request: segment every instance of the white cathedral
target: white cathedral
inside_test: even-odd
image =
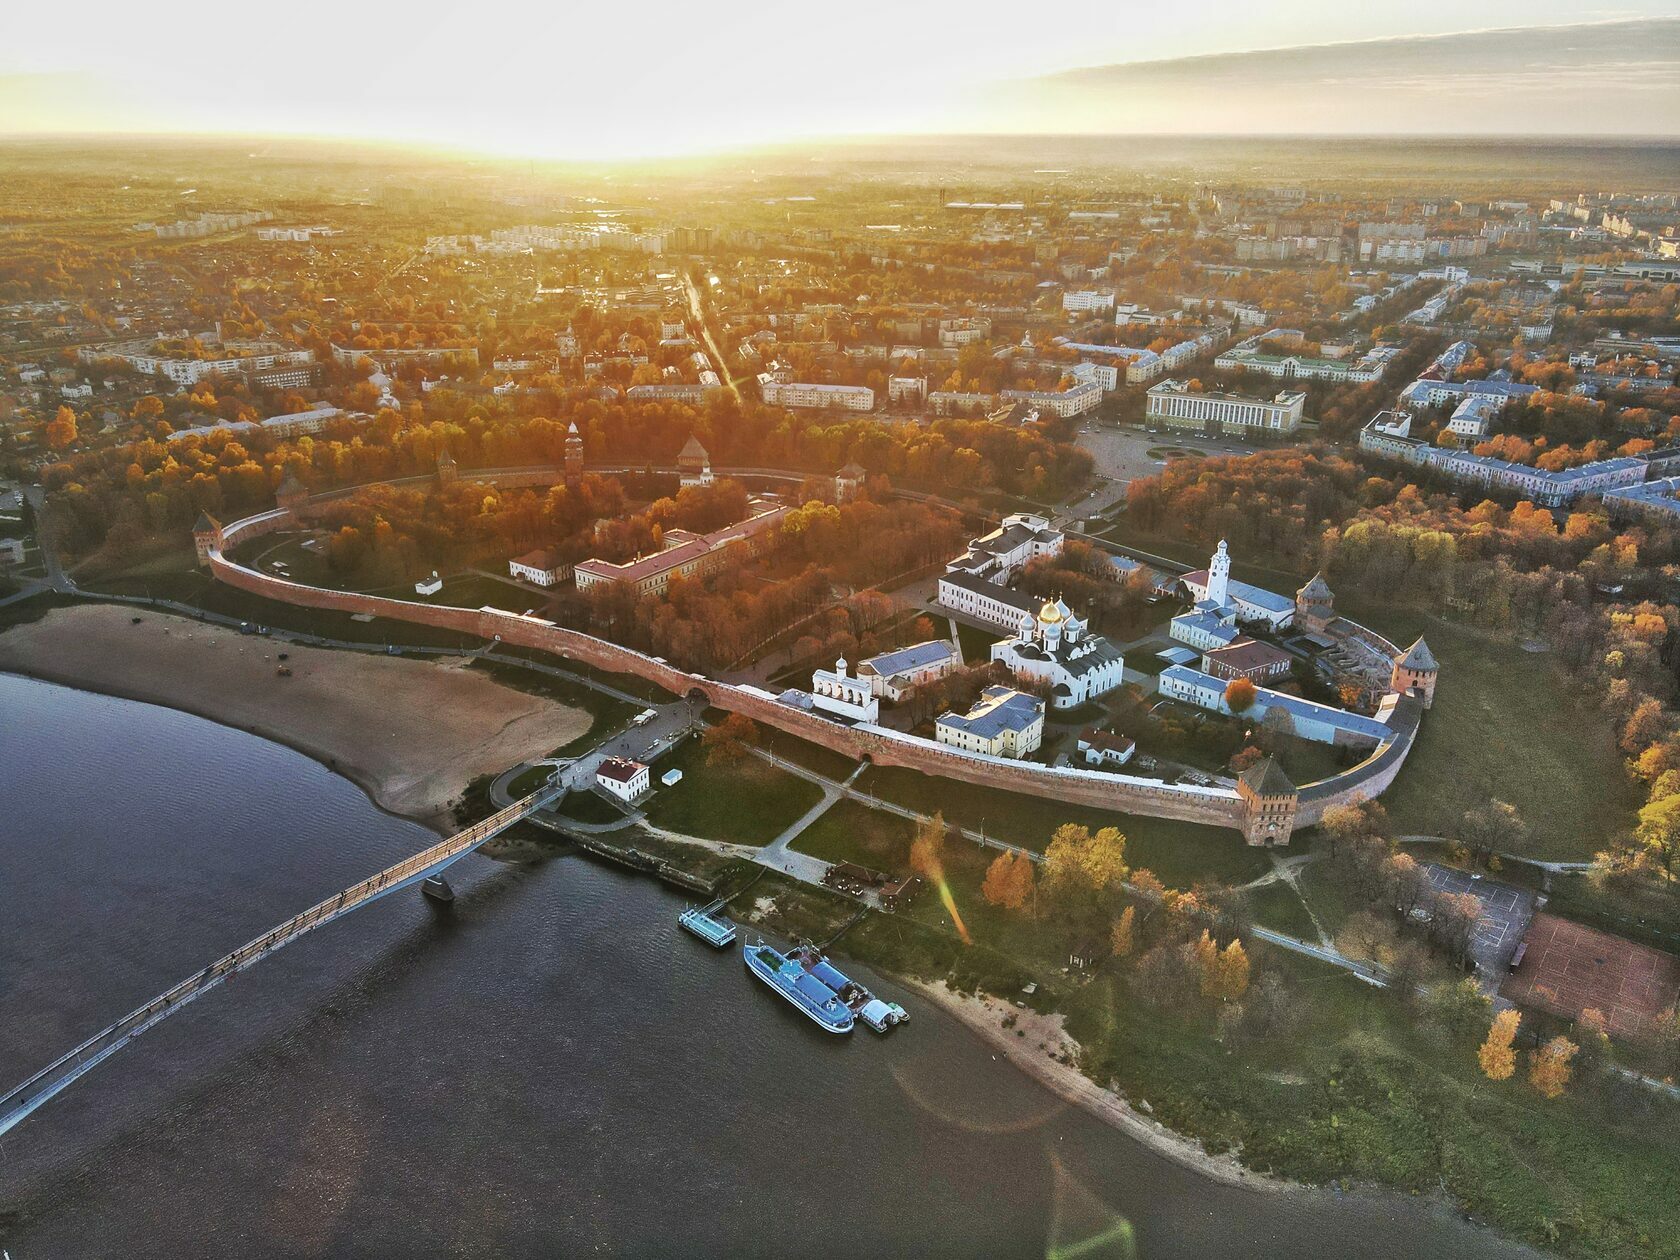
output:
[[[1036,616],[1023,616],[1017,637],[995,643],[991,650],[991,660],[1003,663],[1019,680],[1049,686],[1051,709],[1071,709],[1116,689],[1123,682],[1123,655],[1105,637],[1089,634],[1086,622],[1075,615],[1064,601],[1045,601]]]

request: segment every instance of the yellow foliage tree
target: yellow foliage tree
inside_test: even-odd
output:
[[[1232,940],[1220,955],[1218,973],[1218,995],[1222,1001],[1236,1001],[1241,999],[1248,990],[1250,975],[1250,962],[1240,941]]]
[[[910,865],[917,874],[930,881],[936,881],[942,878],[942,851],[946,828],[941,811],[919,824],[909,852]]]
[[[1533,1053],[1529,1075],[1530,1084],[1547,1099],[1555,1099],[1564,1093],[1570,1081],[1572,1073],[1571,1062],[1578,1052],[1579,1046],[1560,1034]]]
[[[1005,851],[991,864],[982,884],[982,895],[990,905],[1013,910],[1022,908],[1030,894],[1032,876],[1030,859]],[[1019,867],[1025,867],[1026,882],[1020,878]]]
[[[1508,1079],[1514,1072],[1516,1060],[1512,1044],[1520,1023],[1520,1013],[1513,1008],[1500,1012],[1494,1019],[1486,1039],[1478,1051],[1479,1062],[1482,1070],[1488,1078],[1496,1081]]]
[[[1112,952],[1115,957],[1124,958],[1131,954],[1135,945],[1134,925],[1135,915],[1135,907],[1128,906],[1112,926],[1111,933]]]

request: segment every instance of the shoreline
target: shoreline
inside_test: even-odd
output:
[[[150,693],[143,689],[96,682],[65,672],[38,669],[14,663],[0,664],[0,675],[10,675],[88,693],[172,710],[288,748],[355,785],[381,814],[413,822],[445,838],[454,830],[450,817],[452,806],[422,814],[389,805],[380,797],[375,777],[361,767],[344,762],[301,737],[261,723],[249,725],[235,722],[210,710],[212,706],[197,706],[174,697]]]
[[[82,604],[0,632],[0,672],[175,710],[286,746],[352,782],[384,813],[408,819],[444,836],[453,830],[453,807],[473,780],[524,760],[540,758],[594,726],[591,712],[506,686],[457,662],[378,656],[247,636],[166,613],[146,612],[138,625],[129,609]],[[287,653],[290,676],[277,678],[279,652]]]
[[[1267,1193],[1290,1193],[1307,1187],[1245,1168],[1235,1155],[1216,1155],[1205,1150],[1199,1141],[1174,1131],[1132,1107],[1124,1097],[1095,1083],[1073,1064],[1061,1062],[1055,1054],[1077,1054],[1078,1044],[1063,1031],[1063,1016],[1015,1007],[1001,997],[958,994],[942,980],[934,984],[907,976],[892,977],[963,1024],[974,1035],[994,1048],[1018,1069],[1070,1105],[1075,1106],[1157,1154],[1221,1184]],[[1014,1028],[1005,1028],[1002,1021],[1012,1014],[1018,1020]],[[1025,1029],[1026,1036],[1014,1036],[1015,1029]]]

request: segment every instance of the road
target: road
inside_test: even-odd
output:
[[[715,371],[737,401],[741,401],[741,395],[728,364],[714,336],[697,287],[690,273],[686,269],[683,273],[683,283],[693,322],[713,361]]]

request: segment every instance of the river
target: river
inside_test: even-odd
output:
[[[1259,1192],[1212,1183],[1055,1099],[946,1016],[885,982],[878,988],[911,1008],[914,1022],[889,1037],[827,1035],[747,978],[735,953],[715,954],[676,929],[680,898],[658,885],[572,855],[518,867],[473,855],[450,871],[458,901],[444,913],[400,893],[300,941],[140,1038],[0,1141],[0,1238],[13,1260],[110,1256],[1039,1256],[1095,1240],[1089,1254],[1211,1258],[1531,1255],[1434,1207],[1387,1196]],[[420,826],[378,812],[354,785],[282,746],[173,711],[0,674],[0,1084],[9,1086],[118,1015],[296,910],[432,841]]]

